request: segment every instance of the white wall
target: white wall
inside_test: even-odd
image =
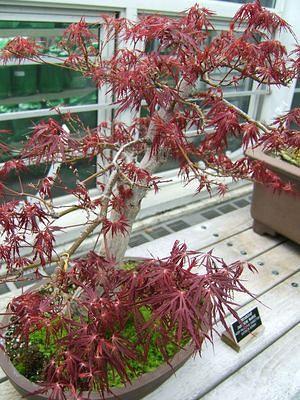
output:
[[[296,78],[289,87],[272,87],[270,95],[267,95],[263,103],[261,114],[261,119],[267,123],[271,122],[273,118],[289,110],[291,106],[296,82]],[[300,40],[300,26],[299,22],[300,12],[300,0],[286,0],[281,15],[291,26],[298,40]],[[292,35],[288,32],[283,32],[277,36],[277,39],[284,43],[288,51],[291,51],[294,47],[295,41]]]
[[[132,8],[136,9],[140,12],[153,12],[176,13],[180,12],[190,7],[196,3],[196,0],[115,0],[1,0],[0,4],[30,6],[36,5],[41,6],[51,6],[62,7],[83,8],[101,10],[107,9],[120,11],[126,8]],[[239,8],[239,4],[234,4],[212,0],[201,0],[197,2],[202,6],[206,7],[228,18],[232,16],[235,11]]]

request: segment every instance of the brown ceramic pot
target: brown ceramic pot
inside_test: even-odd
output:
[[[113,394],[108,393],[105,397],[106,400],[120,399],[121,400],[136,400],[141,399],[161,385],[165,381],[189,359],[193,352],[193,349],[191,345],[187,345],[175,355],[170,362],[172,368],[166,363],[163,364],[154,371],[142,375],[124,388],[117,388],[113,390]],[[37,384],[33,383],[19,373],[13,365],[5,352],[0,347],[0,366],[6,374],[11,383],[20,394],[34,400],[44,400],[49,398],[49,394],[32,394],[39,390],[40,388]],[[0,326],[5,326],[9,323],[10,315],[5,315],[0,322]],[[100,400],[99,394],[93,393],[84,397],[89,400]],[[35,289],[41,285],[41,282],[32,287]],[[2,345],[5,345],[4,341],[2,339]],[[3,336],[4,330],[0,332]]]
[[[253,225],[254,231],[260,234],[266,234],[274,235],[278,233],[300,244],[300,196],[298,195],[282,192],[281,193],[273,192],[272,188],[266,186],[261,184],[255,183],[253,193],[251,209],[251,214],[254,220]],[[263,152],[261,148],[246,151],[246,155],[252,159],[264,162],[270,170],[274,172],[285,182],[289,182],[293,184],[297,192],[300,193],[300,168],[285,161],[267,154]]]

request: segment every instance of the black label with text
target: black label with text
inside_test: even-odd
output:
[[[232,325],[232,329],[237,343],[238,343],[262,324],[262,323],[257,306],[255,308],[240,318],[241,321],[235,321]]]

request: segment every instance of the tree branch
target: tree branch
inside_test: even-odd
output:
[[[266,133],[270,132],[269,131],[267,127],[262,123],[256,120],[251,117],[246,113],[238,107],[234,105],[228,101],[226,99],[222,98],[223,103],[224,103],[230,108],[237,112],[241,117],[249,122],[254,124],[260,129]],[[218,84],[213,83],[208,77],[203,76],[202,79],[205,82],[211,86],[216,88],[219,87]]]

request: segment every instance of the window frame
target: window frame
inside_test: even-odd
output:
[[[32,16],[32,10],[38,11],[39,20],[65,22],[67,18],[73,18],[74,22],[83,14],[87,15],[91,18],[100,18],[94,16],[104,12],[110,12],[116,15],[119,13],[123,16],[134,16],[157,13],[176,17],[180,12],[188,7],[185,1],[181,0],[177,2],[170,0],[154,0],[146,4],[139,0],[114,0],[113,7],[110,0],[100,0],[86,0],[83,7],[82,0],[47,0],[48,7],[42,6],[40,0],[30,0],[30,6],[28,1],[22,0],[0,0],[1,5],[4,5],[0,14],[2,19],[8,19],[12,20],[22,12],[23,20],[29,21],[34,19]],[[241,4],[226,2],[222,2],[215,0],[202,0],[200,5],[215,12],[215,20],[216,27],[224,27],[229,20],[236,12],[240,8]],[[108,119],[113,107],[107,99],[104,99],[104,93],[98,93],[98,98],[100,109],[96,110],[98,114],[98,123],[102,120]],[[257,114],[261,99],[271,93],[266,89],[262,94],[256,89],[250,96],[249,110],[253,115]],[[283,15],[285,8],[286,0],[276,0],[276,4],[272,11]],[[171,177],[177,182],[177,178],[178,169],[162,172],[160,176],[169,178]],[[54,12],[50,20],[48,14],[50,9]],[[231,156],[235,158],[240,155],[235,152]],[[245,94],[231,93],[235,95],[242,96]],[[66,12],[71,15],[66,17]],[[56,199],[66,198],[64,196]],[[15,5],[11,6],[12,1]],[[194,4],[191,1],[190,5]],[[168,186],[168,183],[163,184]]]
[[[257,116],[260,103],[263,96],[270,95],[271,92],[269,88],[262,87],[254,81],[252,81],[252,90],[238,90],[230,92],[224,91],[224,98],[227,99],[238,97],[250,97],[249,102],[248,113],[250,117],[254,118]],[[163,182],[162,187],[174,184],[174,181],[178,181],[179,168],[175,168],[160,172],[159,171],[159,176],[164,179],[169,181],[164,183]],[[226,30],[231,19],[222,15],[216,14],[212,20],[212,22],[216,31]],[[228,151],[227,154],[232,160],[236,160],[243,155],[243,148],[241,147],[234,151]],[[222,10],[222,3],[223,3],[225,9],[227,8],[228,4],[239,7],[243,4],[232,3],[228,2],[220,2],[219,3]],[[138,15],[140,17],[150,15],[152,14],[148,12],[144,13],[140,11]],[[175,15],[170,13],[164,13],[162,15],[176,18],[179,14]],[[187,132],[187,135],[195,133],[191,130]],[[147,106],[146,102],[142,102],[141,106]],[[219,2],[217,0],[215,0],[214,5]],[[242,32],[242,27],[237,30]],[[206,4],[200,4],[204,7]],[[277,0],[276,4],[281,0]],[[144,49],[146,45],[144,42]]]
[[[90,10],[84,6],[79,9],[66,7],[62,8],[57,8],[41,6],[31,6],[23,7],[11,5],[3,7],[0,12],[0,21],[39,22],[73,23],[79,21],[83,15],[88,23],[99,25],[99,35],[98,39],[99,43],[103,40],[104,30],[101,26],[101,17],[98,10]],[[59,107],[62,114],[69,113],[74,113],[80,115],[80,113],[93,111],[97,113],[97,124],[105,120],[107,121],[111,119],[111,109],[115,107],[111,103],[111,96],[104,88],[98,89],[97,92],[97,100],[95,103],[80,105]],[[0,114],[0,121],[6,121],[31,118],[40,118],[57,115],[56,111],[51,108],[40,108],[40,109],[24,111],[18,111]],[[30,31],[36,35],[43,32],[47,31],[47,33],[59,31],[63,31],[65,28],[45,28],[29,29],[29,34],[26,28],[17,28],[9,30],[13,33],[16,31],[16,36],[21,35],[23,31],[30,38]],[[55,197],[55,202],[58,206],[71,201],[71,195],[62,195]],[[106,47],[106,56],[108,57],[113,53],[115,44],[112,42]],[[39,99],[38,95],[24,96],[25,102],[32,101]],[[92,196],[95,196],[97,192],[97,185],[89,190]],[[25,61],[22,65],[34,65],[39,63],[29,61]],[[18,65],[18,62],[10,61],[5,66],[11,66]],[[3,36],[0,27],[0,37],[13,37],[5,32]],[[105,13],[117,17],[117,12],[106,12]],[[96,168],[99,169],[99,162],[96,160]],[[34,100],[29,100],[31,96]],[[47,55],[44,59],[47,60]]]

